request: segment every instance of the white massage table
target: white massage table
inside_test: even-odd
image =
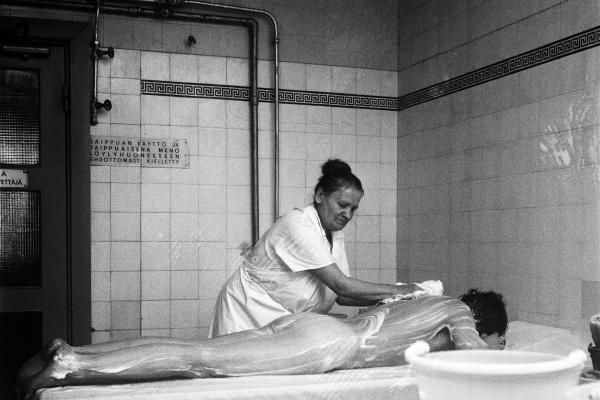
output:
[[[336,371],[324,374],[310,375],[255,376],[251,377],[219,378],[161,381],[132,384],[75,386],[42,389],[37,392],[37,400],[127,400],[131,399],[158,400],[265,400],[269,399],[286,400],[306,399],[315,400],[382,400],[386,399],[403,400],[419,400],[418,387],[410,366],[406,366],[374,368]],[[567,330],[517,321],[512,321],[507,332],[507,349],[547,352],[566,355],[569,351],[579,347],[574,336]]]

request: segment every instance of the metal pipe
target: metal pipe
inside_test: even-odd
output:
[[[237,11],[258,14],[267,17],[271,22],[273,28],[274,62],[274,90],[275,94],[274,103],[274,192],[274,219],[277,219],[279,215],[279,162],[279,37],[277,21],[273,14],[265,10],[211,3],[193,0],[185,0],[183,3]]]
[[[274,218],[278,218],[279,210],[279,54],[278,48],[279,43],[277,22],[272,14],[263,10],[232,6],[189,0],[185,1],[169,0],[164,1],[158,0],[125,0],[120,2],[118,6],[106,5],[101,6],[104,13],[121,14],[136,16],[157,17],[156,10],[143,9],[142,5],[150,4],[156,6],[162,4],[193,5],[224,9],[256,14],[267,16],[272,23],[274,31],[274,61],[275,109],[274,156],[275,160],[274,177],[274,195]],[[251,125],[252,135],[251,140],[252,178],[252,239],[254,244],[258,239],[259,232],[258,171],[258,99],[257,66],[258,48],[256,34],[258,27],[256,20],[225,16],[194,14],[168,11],[159,13],[161,17],[170,17],[178,19],[201,21],[210,23],[237,24],[248,26],[251,32],[251,118]],[[97,17],[100,11],[99,0],[95,6],[84,0],[55,0],[4,0],[3,3],[24,6],[82,11],[96,11]],[[95,30],[95,39],[97,42],[97,24]],[[96,79],[94,79],[94,94],[96,90]]]

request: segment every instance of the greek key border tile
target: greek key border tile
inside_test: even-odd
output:
[[[411,93],[400,97],[398,110],[404,109],[484,83],[546,63],[600,45],[600,25],[587,30],[567,37],[490,65]]]
[[[481,84],[583,51],[600,45],[600,26],[592,28],[509,58],[405,95],[399,98],[322,92],[287,90],[279,90],[279,99],[280,103],[314,105],[399,111],[423,103]],[[141,93],[148,95],[211,98],[248,101],[250,97],[250,88],[243,86],[218,85],[148,80],[141,80]],[[274,102],[275,94],[273,89],[258,88],[258,100],[264,102]]]
[[[317,105],[326,106],[360,108],[398,111],[398,98],[321,92],[285,90],[279,90],[279,103]],[[242,86],[217,85],[166,81],[141,80],[141,94],[150,95],[208,98],[247,101],[250,97],[250,88]],[[275,90],[258,88],[258,100],[264,102],[275,102]]]

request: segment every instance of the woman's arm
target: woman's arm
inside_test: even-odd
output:
[[[388,284],[372,283],[349,277],[342,273],[338,266],[334,263],[311,271],[315,276],[332,290],[342,301],[351,300],[363,302],[366,300],[367,304],[361,303],[358,304],[338,303],[342,305],[369,305],[381,300],[397,295],[407,295],[422,289],[419,285],[413,284],[398,285]]]

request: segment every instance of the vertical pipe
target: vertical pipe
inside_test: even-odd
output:
[[[251,64],[250,75],[251,91],[250,95],[251,107],[250,111],[251,133],[251,172],[252,200],[251,198],[252,208],[252,243],[254,244],[258,241],[259,235],[259,222],[260,218],[259,211],[259,182],[258,141],[258,60],[258,47],[257,34],[258,26],[256,20],[251,20],[249,24],[250,38],[250,50]]]

